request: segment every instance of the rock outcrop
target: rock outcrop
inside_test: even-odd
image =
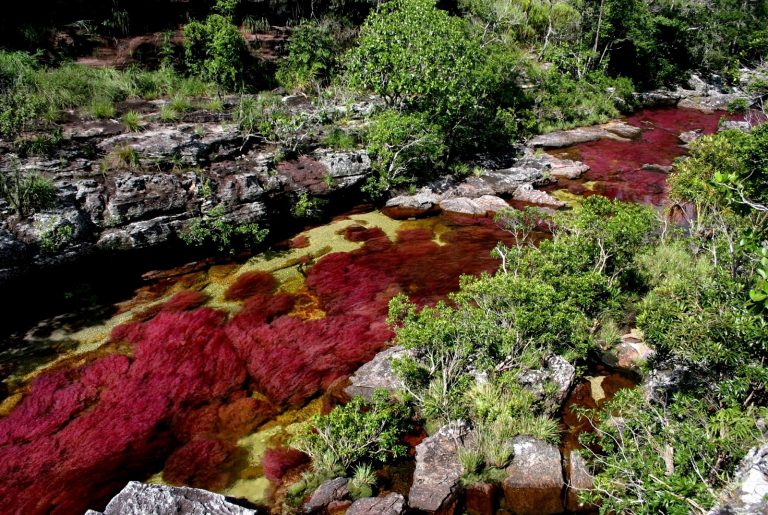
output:
[[[413,481],[408,498],[408,504],[410,508],[428,513],[436,513],[447,509],[456,501],[459,488],[459,480],[463,471],[458,454],[459,445],[467,432],[463,423],[455,422],[444,426],[437,432],[416,446],[416,467],[414,472]]]
[[[346,515],[403,515],[405,508],[405,500],[402,495],[392,492],[385,496],[381,497],[365,498],[359,499],[353,503],[347,510]]]
[[[222,495],[195,488],[145,484],[131,480],[123,490],[110,501],[103,512],[88,510],[85,515],[246,515],[258,515],[258,511],[233,504]]]
[[[512,463],[506,469],[508,476],[502,484],[507,507],[517,515],[548,515],[562,512],[564,508],[562,496],[564,484],[562,470],[560,451],[554,446],[530,437],[521,436],[513,439],[514,457]]]
[[[637,371],[640,365],[652,357],[656,352],[645,343],[642,332],[637,329],[633,329],[629,333],[622,335],[619,342],[614,346],[603,351],[602,356],[602,360],[608,365],[615,368],[631,371]]]
[[[580,502],[579,499],[579,492],[590,490],[594,487],[593,477],[589,471],[584,460],[578,452],[574,451],[570,451],[567,462],[568,464],[566,481],[568,486],[566,498],[566,509],[571,512],[591,511],[594,507],[589,504]]]

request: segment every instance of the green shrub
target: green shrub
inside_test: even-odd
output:
[[[355,149],[358,145],[359,141],[356,135],[342,129],[334,127],[323,139],[323,145],[338,150],[350,150]]]
[[[315,415],[290,442],[291,446],[300,450],[312,458],[314,471],[323,477],[332,477],[337,473],[343,474],[351,470],[353,466],[361,462],[385,462],[404,455],[407,449],[399,441],[407,427],[409,413],[404,406],[390,401],[386,391],[377,391],[369,404],[361,397],[354,398],[346,405],[337,407],[326,415]]]
[[[49,155],[53,153],[60,144],[62,140],[62,132],[59,128],[46,133],[38,134],[30,137],[20,138],[14,141],[14,148],[16,152],[20,157]]]
[[[212,14],[204,22],[194,21],[186,24],[184,28],[185,44],[185,63],[190,72],[202,78],[216,83],[227,90],[236,90],[242,87],[244,75],[244,57],[246,53],[245,41],[236,26],[232,24],[231,18],[217,14]]]
[[[293,29],[288,43],[286,47],[287,57],[279,64],[276,76],[277,81],[285,88],[291,90],[308,90],[327,85],[339,67],[339,57],[341,53],[341,47],[340,34],[343,29],[338,23],[331,20],[305,20]]]

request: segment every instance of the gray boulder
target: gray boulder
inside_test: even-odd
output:
[[[734,479],[729,487],[725,489],[716,507],[710,511],[708,515],[721,515],[744,514],[765,515],[768,511],[768,443],[761,446],[751,448],[740,464]]]
[[[381,497],[367,498],[363,498],[356,501],[347,509],[346,515],[403,515],[405,507],[405,500],[402,495],[392,492],[385,496]]]
[[[751,124],[747,121],[737,121],[725,120],[720,123],[718,127],[718,132],[722,132],[728,130],[738,130],[742,131],[747,132],[751,129]]]
[[[402,382],[394,373],[391,366],[392,359],[399,358],[407,355],[408,351],[399,346],[395,346],[380,352],[369,362],[358,369],[350,378],[350,385],[345,388],[345,393],[351,397],[362,396],[367,400],[371,399],[373,392],[377,389],[385,389],[390,391],[394,391],[402,387]]]
[[[89,510],[85,515],[236,515],[258,515],[258,511],[242,507],[230,502],[222,495],[195,488],[145,484],[131,480],[121,492],[110,501],[103,512]]]
[[[507,506],[517,515],[548,515],[562,512],[564,508],[562,498],[562,490],[564,485],[560,451],[554,446],[533,438],[524,436],[513,438],[514,459],[506,470],[508,477],[504,480],[502,485]]]
[[[167,214],[183,210],[191,197],[190,190],[196,179],[193,173],[181,175],[168,173],[159,173],[135,175],[127,172],[116,176],[114,180],[114,193],[110,196],[106,206],[105,215],[106,220],[121,223],[125,223],[163,214]]]
[[[537,190],[530,184],[523,184],[515,190],[512,196],[514,200],[550,207],[557,208],[565,206],[565,202],[559,200],[545,191]]]
[[[604,124],[553,132],[536,136],[528,144],[533,147],[550,148],[561,148],[603,139],[612,139],[622,141],[626,141],[639,138],[643,130],[639,128],[620,121],[614,121]]]
[[[490,213],[494,213],[500,210],[510,207],[504,200],[496,196],[490,195],[485,195],[475,199],[460,197],[449,198],[440,202],[440,207],[443,211],[451,213],[473,216],[485,216]]]
[[[413,481],[408,497],[408,503],[410,508],[430,513],[435,513],[448,508],[456,501],[459,488],[459,482],[463,469],[458,456],[458,450],[462,439],[467,433],[466,426],[461,422],[453,422],[441,428],[433,435],[427,438],[416,447],[416,467],[414,472]]]
[[[338,152],[327,150],[317,150],[315,154],[316,159],[327,168],[327,175],[332,178],[336,187],[347,188],[359,183],[367,177],[372,171],[370,158],[365,150],[349,152]]]
[[[684,144],[688,144],[702,137],[704,133],[702,129],[693,129],[695,130],[688,131],[681,133],[678,137],[680,141]]]

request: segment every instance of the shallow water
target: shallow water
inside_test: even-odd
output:
[[[392,335],[385,322],[388,300],[402,292],[421,304],[432,304],[458,288],[459,275],[495,271],[499,263],[489,255],[492,247],[509,236],[487,219],[440,216],[414,221],[396,221],[374,211],[349,215],[300,234],[279,249],[254,256],[243,263],[203,263],[146,274],[144,282],[124,281],[114,294],[99,297],[90,308],[49,318],[17,331],[17,351],[0,355],[0,417],[0,513],[82,514],[87,508],[100,508],[130,480],[165,482],[208,488],[258,503],[269,500],[271,483],[302,462],[301,457],[281,446],[302,420],[331,406],[340,382],[385,346]],[[639,169],[646,163],[666,165],[685,151],[677,142],[678,133],[696,128],[714,132],[720,115],[678,110],[642,111],[627,120],[646,129],[638,142],[600,141],[554,152],[585,161],[593,169],[578,181],[563,181],[551,188],[557,196],[600,194],[658,205],[664,198],[666,174]],[[595,386],[628,386],[611,375],[579,387],[570,401],[594,399]],[[566,412],[565,421],[571,435],[580,430]],[[406,488],[390,473],[391,489]]]

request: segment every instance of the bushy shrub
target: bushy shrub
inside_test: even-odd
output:
[[[204,22],[194,21],[186,24],[184,28],[185,42],[185,63],[190,72],[202,78],[216,83],[227,90],[233,91],[241,88],[244,75],[244,56],[246,52],[245,41],[235,25],[229,17],[218,14],[212,14]]]
[[[184,230],[180,234],[181,239],[188,245],[200,246],[209,245],[213,246],[220,252],[234,252],[238,245],[247,246],[255,246],[266,238],[269,230],[260,228],[258,224],[253,223],[245,224],[238,224],[225,218],[225,206],[219,204],[201,217],[197,218]]]
[[[330,19],[319,20],[305,20],[292,30],[291,36],[286,48],[287,56],[279,65],[276,75],[277,81],[285,88],[291,90],[309,90],[327,85],[339,69],[345,29],[340,23]]]
[[[0,173],[0,196],[6,201],[19,217],[24,218],[36,211],[52,207],[56,198],[56,190],[50,180],[36,173],[23,173],[18,167],[11,171]]]

